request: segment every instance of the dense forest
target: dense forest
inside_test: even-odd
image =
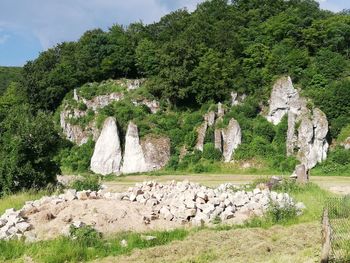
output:
[[[60,140],[53,121],[53,116],[67,94],[86,83],[121,78],[147,78],[147,92],[180,116],[183,111],[195,111],[213,103],[229,101],[231,90],[249,96],[245,104],[229,113],[240,121],[246,140],[237,153],[238,158],[252,158],[256,155],[269,156],[277,153],[285,157],[281,135],[284,127],[273,128],[257,114],[267,104],[273,81],[279,76],[288,74],[304,95],[312,99],[313,103],[327,114],[330,126],[329,141],[335,141],[344,130],[349,130],[350,116],[350,12],[334,13],[320,9],[318,2],[311,0],[212,0],[200,4],[194,12],[190,13],[185,9],[178,10],[163,17],[159,22],[147,25],[136,23],[125,26],[115,24],[106,32],[100,29],[88,30],[77,42],[64,42],[40,54],[38,58],[26,64],[17,82],[9,83],[0,77],[0,88],[8,85],[0,100],[0,192],[10,192],[26,187],[40,187],[54,181],[54,177],[59,171],[58,150],[69,146]],[[342,159],[343,164],[350,165],[350,155]],[[197,162],[199,157],[193,157],[187,162]],[[330,161],[337,162],[338,158],[331,155]],[[274,160],[275,165],[281,162],[281,157]],[[85,150],[73,148],[77,152]]]

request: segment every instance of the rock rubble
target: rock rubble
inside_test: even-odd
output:
[[[302,203],[295,203],[293,199],[286,193],[279,193],[266,189],[262,189],[257,188],[251,191],[243,190],[244,188],[227,183],[220,186],[214,189],[203,186],[199,184],[187,181],[179,182],[174,181],[164,184],[152,181],[139,183],[134,186],[129,188],[127,192],[121,193],[115,193],[99,191],[77,191],[73,189],[66,190],[64,194],[49,196],[45,196],[38,200],[34,201],[27,201],[21,210],[8,209],[0,218],[0,240],[5,240],[25,238],[29,241],[37,240],[33,231],[33,223],[28,220],[29,216],[39,212],[47,205],[51,205],[59,207],[59,204],[73,202],[83,202],[94,199],[114,200],[117,202],[130,202],[130,207],[134,201],[144,205],[142,220],[144,224],[150,224],[152,220],[163,219],[184,224],[197,225],[210,224],[218,220],[225,222],[242,222],[252,216],[262,216],[272,204],[280,208],[287,207],[294,207],[300,214],[305,207]],[[85,226],[85,222],[80,221],[66,220],[67,230],[72,223],[75,227]],[[54,219],[57,215],[47,214],[48,220]],[[236,219],[240,219],[240,221],[233,221]]]

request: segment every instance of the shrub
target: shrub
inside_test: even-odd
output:
[[[296,218],[297,214],[297,210],[296,210],[295,206],[291,205],[285,205],[284,207],[280,207],[279,204],[271,202],[270,205],[270,206],[266,215],[268,219],[272,221],[273,224],[283,223],[287,223],[288,221],[293,219]]]
[[[202,157],[208,160],[218,161],[221,160],[222,154],[220,150],[215,148],[215,145],[212,143],[207,143],[205,144],[204,144]]]
[[[88,176],[83,179],[79,179],[73,182],[71,186],[71,188],[75,189],[78,191],[89,190],[93,191],[97,191],[101,189],[101,187],[98,176]]]
[[[85,172],[89,170],[91,157],[92,157],[95,143],[94,142],[91,138],[90,138],[87,143],[84,144],[80,146],[76,145],[70,148],[64,148],[60,153],[58,157],[63,168],[73,172]]]

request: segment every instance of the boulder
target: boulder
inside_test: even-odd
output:
[[[297,165],[294,172],[295,176],[296,176],[297,182],[302,183],[307,183],[309,180],[309,176],[308,171],[305,165],[306,164],[299,164],[301,165]]]
[[[101,134],[96,143],[93,155],[91,161],[91,170],[96,173],[104,175],[115,173],[116,175],[120,170],[120,165],[122,157],[119,137],[117,125],[115,118],[110,117],[105,120]]]
[[[223,146],[223,153],[224,161],[226,162],[230,162],[232,158],[232,156],[234,152],[238,147],[241,143],[242,136],[241,131],[240,125],[239,124],[236,120],[232,118],[229,123],[228,127],[227,128],[222,130]]]

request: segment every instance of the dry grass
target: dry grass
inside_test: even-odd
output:
[[[246,229],[240,229],[224,231],[206,230],[199,231],[192,234],[183,241],[175,241],[168,245],[153,248],[144,250],[137,250],[130,255],[119,257],[110,257],[98,262],[108,263],[111,262],[153,262],[177,262],[181,263],[208,262],[277,262],[318,262],[320,247],[320,229],[319,224],[315,223],[294,225],[289,227],[275,226],[269,229],[254,228]]]

